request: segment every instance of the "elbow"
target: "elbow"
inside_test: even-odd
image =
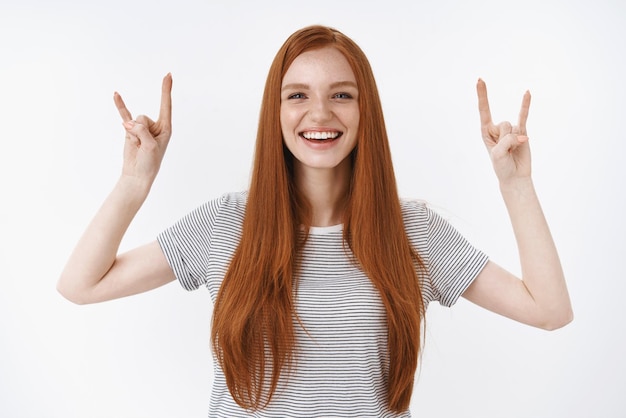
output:
[[[85,292],[81,292],[72,286],[67,285],[62,276],[58,281],[56,287],[57,292],[66,299],[71,302],[77,305],[85,305],[90,303],[86,297]]]
[[[574,317],[573,311],[570,306],[568,309],[561,312],[557,314],[553,314],[539,325],[539,327],[547,331],[554,331],[564,327],[573,321]]]

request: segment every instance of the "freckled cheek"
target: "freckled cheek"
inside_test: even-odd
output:
[[[339,119],[343,122],[345,126],[353,129],[358,128],[360,121],[360,113],[358,108],[345,108],[340,112],[336,112]]]
[[[346,120],[347,126],[348,126],[350,130],[352,135],[357,135],[359,128],[360,121],[360,117],[358,115],[352,117],[351,120],[349,119]]]
[[[284,139],[287,136],[293,136],[297,128],[299,119],[292,113],[281,109],[280,116],[280,121],[281,131]]]

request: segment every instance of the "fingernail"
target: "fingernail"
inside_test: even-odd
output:
[[[520,143],[528,141],[529,137],[525,135],[518,135],[517,138]]]
[[[127,129],[129,130],[131,129],[135,126],[135,122],[132,120],[127,121],[123,122],[123,126]]]

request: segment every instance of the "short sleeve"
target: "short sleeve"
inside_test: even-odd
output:
[[[448,307],[453,305],[482,270],[488,261],[488,256],[475,247],[449,222],[423,202],[410,202],[405,205],[405,222],[410,240],[426,265],[426,274],[423,280],[422,293],[426,304],[433,300],[437,300],[442,306]]]
[[[206,270],[209,262],[211,245],[215,223],[226,196],[217,199],[208,201],[185,216],[173,225],[159,234],[157,239],[165,256],[177,279],[186,290],[195,290],[206,283]]]

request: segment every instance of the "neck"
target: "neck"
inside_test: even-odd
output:
[[[351,163],[348,158],[337,167],[330,169],[317,169],[296,165],[295,170],[295,181],[298,188],[304,195],[311,206],[312,214],[312,226],[330,226],[342,223],[349,186],[351,171]]]

